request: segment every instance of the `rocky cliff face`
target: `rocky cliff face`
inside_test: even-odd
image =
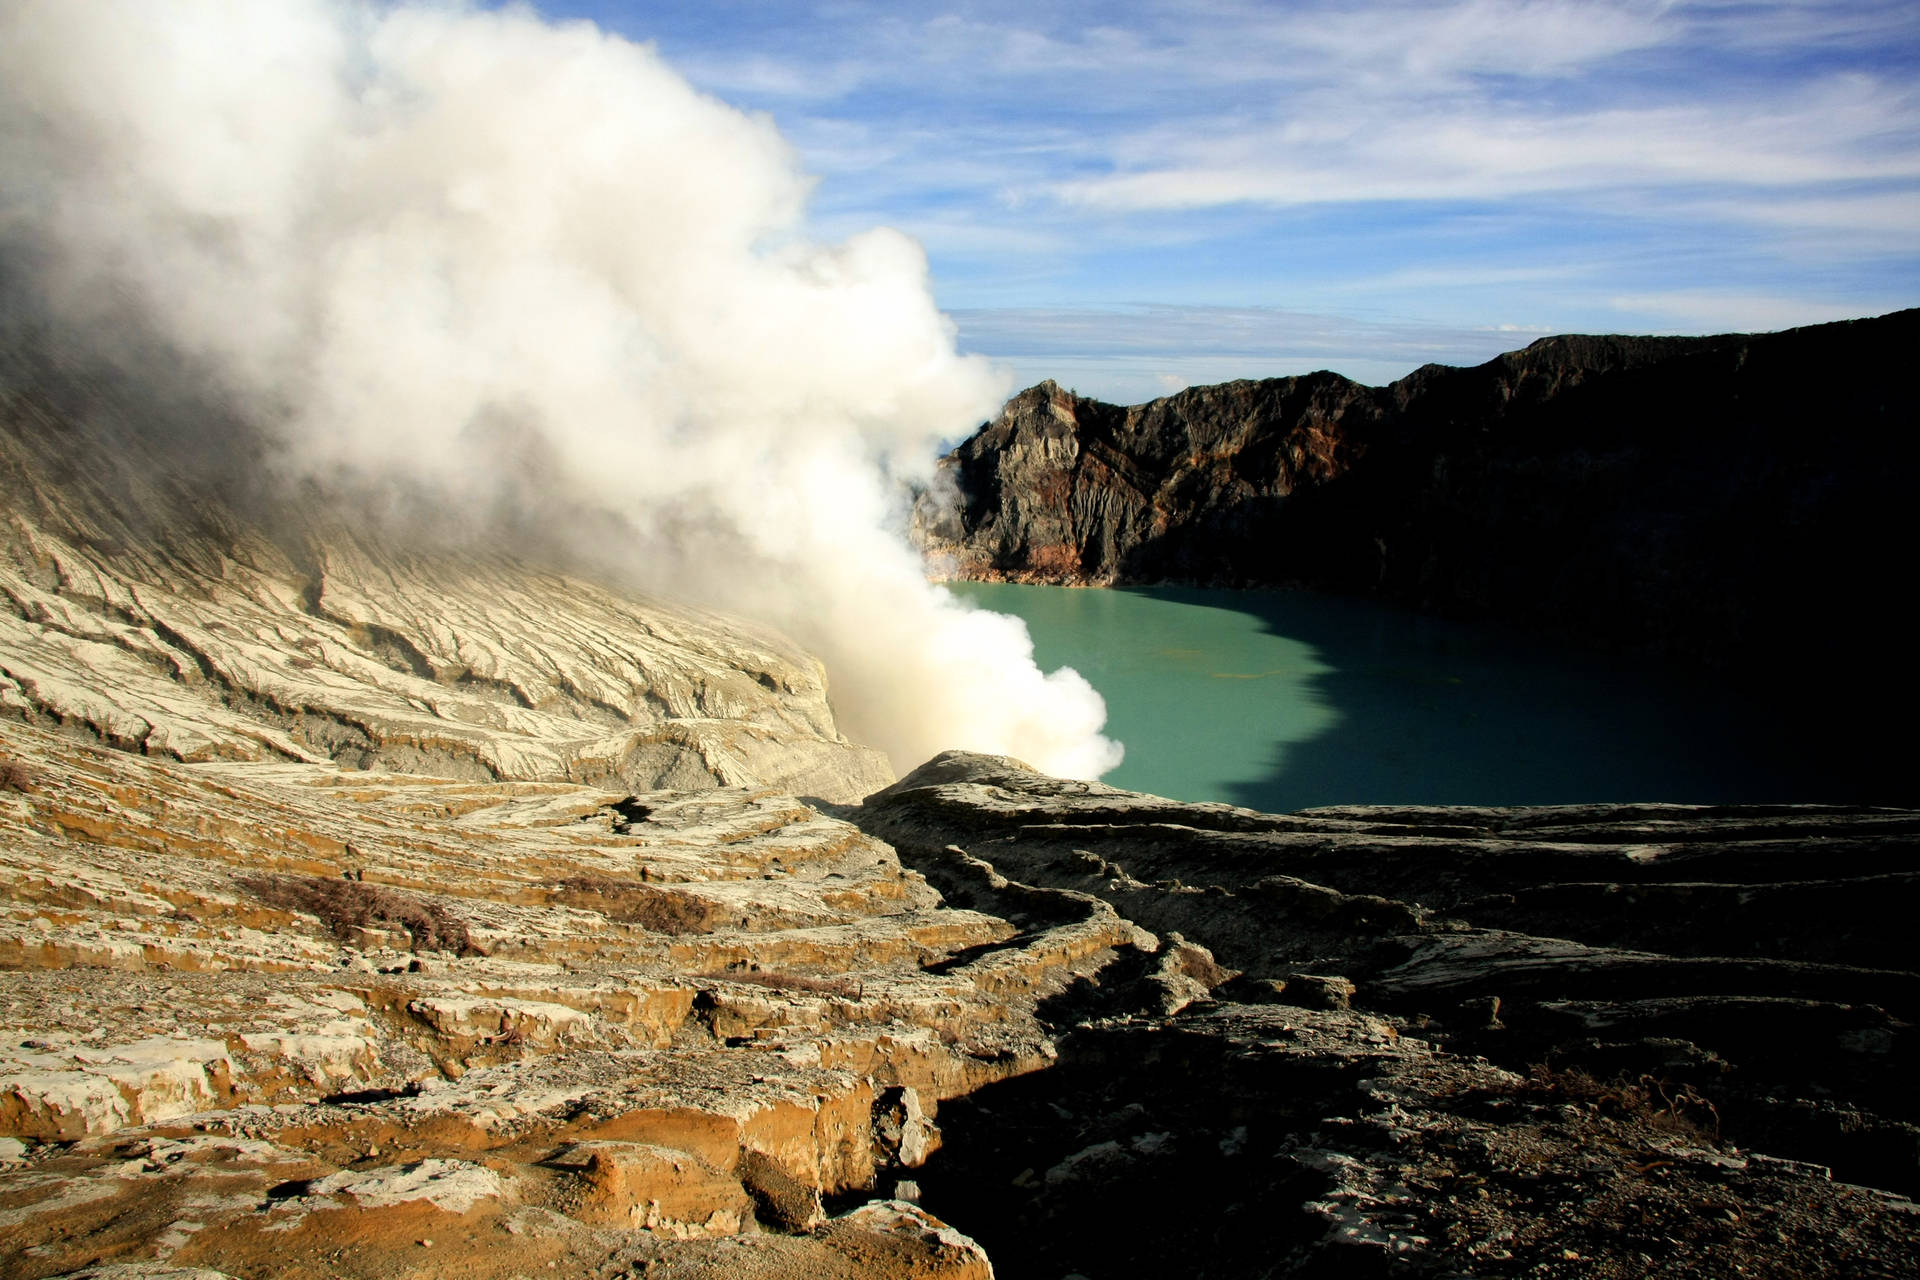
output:
[[[1376,596],[1464,616],[1497,618],[1718,661],[1755,661],[1800,650],[1832,656],[1836,637],[1872,642],[1895,612],[1886,584],[1916,545],[1903,493],[1916,461],[1920,397],[1904,369],[1920,335],[1920,311],[1768,335],[1697,338],[1554,337],[1468,370],[1430,365],[1383,389],[1326,374],[1197,388],[1127,409],[1079,398],[1048,382],[1022,393],[945,461],[952,484],[922,499],[915,527],[936,563],[959,577],[1088,584],[1188,581],[1226,585],[1297,585]]]

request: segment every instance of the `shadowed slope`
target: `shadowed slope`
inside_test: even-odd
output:
[[[1920,1118],[1904,1068],[1919,1050],[1920,986],[1904,925],[1920,907],[1920,815],[1911,810],[1808,806],[1349,807],[1280,815],[1173,801],[1045,777],[1007,759],[949,752],[869,800],[858,820],[946,891],[990,865],[1000,894],[975,893],[971,905],[1012,916],[1037,894],[1095,898],[1170,941],[1158,960],[1135,962],[1164,997],[1143,1010],[1114,969],[1044,1010],[1063,1034],[1055,1070],[984,1091],[942,1113],[950,1149],[926,1176],[929,1207],[971,1223],[1008,1277],[1158,1268],[1198,1277],[1274,1275],[1904,1275],[1920,1236]]]

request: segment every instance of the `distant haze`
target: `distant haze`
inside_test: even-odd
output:
[[[907,768],[945,747],[1009,752],[1053,773],[1092,777],[1117,762],[1098,695],[1073,672],[1041,673],[1020,622],[963,606],[928,584],[901,535],[901,483],[928,476],[936,447],[992,415],[1010,386],[984,361],[955,354],[953,326],[935,310],[919,245],[884,228],[825,245],[806,234],[807,182],[774,125],[697,93],[651,51],[583,24],[548,25],[530,13],[291,0],[0,0],[0,254],[49,321],[103,359],[155,332],[182,363],[213,368],[225,403],[277,441],[285,472],[425,495],[424,523],[452,528],[503,508],[549,518],[579,552],[642,587],[771,620],[826,658],[844,728]]]

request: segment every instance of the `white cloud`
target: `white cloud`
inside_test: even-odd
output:
[[[1622,313],[1659,318],[1670,332],[1712,333],[1733,332],[1764,332],[1854,318],[1896,310],[1905,304],[1893,302],[1884,306],[1863,308],[1858,300],[1840,302],[1803,298],[1704,291],[1678,291],[1663,293],[1615,296],[1610,304]]]
[[[1725,196],[1716,199],[1681,202],[1680,209],[1698,216],[1724,222],[1746,221],[1772,228],[1787,242],[1803,244],[1820,257],[1849,257],[1864,254],[1912,251],[1920,224],[1920,189],[1886,191],[1869,189],[1787,194],[1761,201]]]
[[[815,60],[800,61],[760,51],[731,54],[697,54],[673,60],[677,69],[709,90],[724,96],[746,95],[805,101],[824,101],[843,97],[868,82],[868,74],[855,62],[844,60],[824,64]]]
[[[1096,22],[1063,0],[1020,4],[847,3],[754,54],[758,71],[721,80],[790,93],[808,123],[796,132],[811,162],[831,176],[859,175],[830,198],[836,216],[860,210],[929,230],[937,254],[989,276],[998,238],[1009,292],[1036,301],[1038,279],[1086,281],[1072,266],[1108,254],[1118,270],[1153,242],[1205,240],[1213,213],[1379,207],[1431,225],[1477,205],[1532,201],[1541,236],[1606,217],[1642,243],[1617,263],[1664,253],[1681,270],[1708,234],[1747,256],[1749,272],[1778,272],[1870,253],[1900,257],[1909,277],[1920,246],[1920,102],[1910,72],[1920,41],[1920,11],[1907,0],[1766,3],[1755,0],[1457,0],[1451,3],[1201,0],[1101,5]],[[1061,269],[1043,277],[1024,258],[1057,252]],[[1373,245],[1363,224],[1345,242],[1357,258]]]
[[[1649,47],[1671,37],[1675,27],[1662,4],[1572,2],[1568,0],[1470,0],[1467,4],[1370,6],[1317,15],[1313,22],[1297,24],[1295,39],[1337,61],[1343,70],[1382,62],[1423,81],[1492,74],[1539,76],[1561,75],[1628,51]]]
[[[1746,103],[1745,108],[1688,106],[1621,108],[1554,116],[1517,115],[1474,102],[1422,114],[1311,101],[1284,122],[1248,124],[1222,120],[1215,129],[1159,128],[1128,140],[1120,173],[1055,183],[1051,189],[1064,201],[1111,210],[1191,209],[1239,202],[1281,206],[1378,201],[1489,200],[1544,193],[1629,192],[1640,206],[1693,199],[1704,186],[1736,186],[1744,189],[1758,218],[1778,192],[1822,184],[1898,181],[1920,184],[1920,139],[1900,137],[1915,123],[1909,95],[1900,88],[1851,74],[1812,85],[1787,102]],[[1847,203],[1844,197],[1826,197],[1836,211]]]

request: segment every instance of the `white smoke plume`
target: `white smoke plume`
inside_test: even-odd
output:
[[[1020,622],[960,605],[927,582],[900,535],[899,480],[927,477],[938,444],[992,414],[1007,387],[982,360],[956,355],[953,328],[933,306],[920,247],[887,228],[824,245],[806,234],[807,179],[773,124],[697,93],[652,51],[583,23],[549,24],[529,10],[291,0],[0,0],[0,249],[31,266],[65,327],[109,342],[133,313],[183,355],[216,368],[228,398],[277,439],[298,473],[395,478],[455,509],[533,483],[574,509],[617,513],[617,544],[595,549],[640,585],[766,618],[824,656],[846,731],[885,750],[900,770],[953,746],[1012,753],[1059,775],[1094,777],[1119,761],[1098,695],[1071,670],[1042,675]]]

